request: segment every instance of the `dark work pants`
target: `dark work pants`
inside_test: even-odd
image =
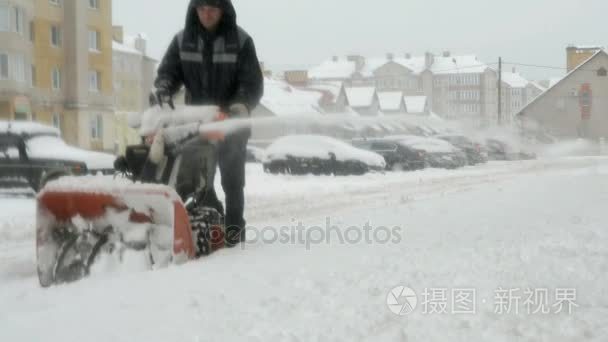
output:
[[[226,138],[219,146],[218,151],[218,157],[222,187],[225,194],[225,208],[226,242],[230,245],[235,245],[242,241],[245,241],[245,228],[246,222],[244,218],[244,211],[245,201],[244,197],[245,177],[246,151],[247,144],[250,134],[250,130],[244,130],[228,135]]]

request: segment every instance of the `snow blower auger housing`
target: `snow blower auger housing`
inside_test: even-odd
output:
[[[197,125],[191,125],[196,116],[189,115],[185,131],[178,133],[179,139],[173,140],[164,137],[164,160],[152,168],[154,176],[150,179],[142,176],[150,164],[146,156],[151,150],[146,144],[128,147],[126,155],[117,160],[116,166],[126,177],[89,176],[81,177],[67,176],[48,183],[39,193],[37,199],[37,259],[40,284],[44,287],[76,281],[89,275],[162,268],[172,263],[181,263],[210,253],[222,247],[224,242],[223,208],[210,205],[207,199],[210,192],[215,200],[215,193],[212,188],[216,165],[215,145],[200,138]],[[152,115],[164,115],[157,110]]]

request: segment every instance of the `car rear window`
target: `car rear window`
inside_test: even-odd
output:
[[[392,151],[396,150],[396,145],[392,143],[388,142],[373,142],[371,145],[371,149],[375,151]]]

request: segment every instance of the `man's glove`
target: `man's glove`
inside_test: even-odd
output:
[[[155,94],[155,97],[158,105],[162,108],[164,103],[168,104],[171,109],[174,110],[175,108],[173,101],[173,95],[171,91],[169,90],[170,88],[168,82],[160,82],[160,83],[157,87]]]

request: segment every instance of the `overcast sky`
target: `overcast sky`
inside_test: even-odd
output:
[[[483,62],[494,63],[500,55],[507,61],[531,64],[566,67],[565,47],[569,44],[591,44],[608,45],[608,0],[372,0],[233,0],[237,11],[238,23],[254,37],[260,59],[272,68],[297,68],[316,64],[334,55],[359,54],[370,56],[392,52],[399,55],[407,52],[417,55],[430,51],[438,54],[447,49],[455,54],[476,54]],[[149,55],[160,59],[174,34],[183,27],[188,0],[118,0],[113,2],[114,25],[124,25],[126,34],[144,32],[149,37]],[[564,74],[559,70],[519,67],[522,73],[533,80]]]

